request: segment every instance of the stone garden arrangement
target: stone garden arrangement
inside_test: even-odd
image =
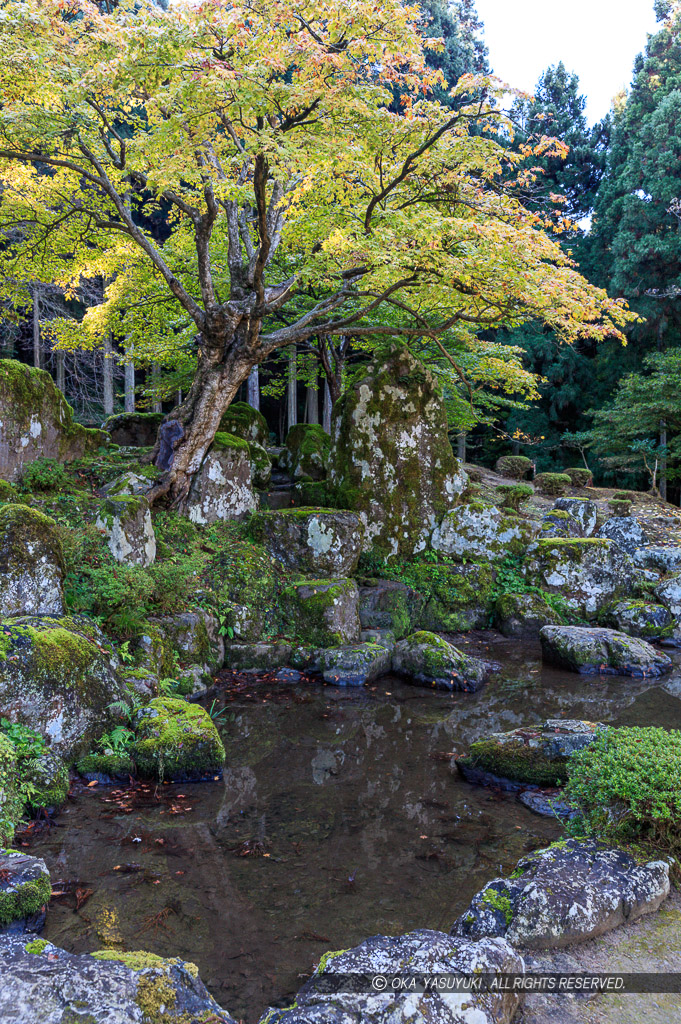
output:
[[[191,961],[114,941],[95,950],[68,950],[41,936],[56,878],[37,849],[12,843],[34,818],[60,823],[60,808],[89,785],[100,792],[146,782],[218,785],[224,768],[227,799],[239,774],[230,774],[231,741],[211,712],[228,678],[360,694],[386,676],[427,699],[450,694],[460,708],[475,698],[482,713],[469,746],[432,767],[454,786],[482,787],[556,823],[562,839],[524,854],[510,873],[493,877],[438,930],[428,921],[402,935],[375,934],[352,948],[323,954],[294,999],[275,1008],[250,1007],[250,1018],[273,1024],[397,1024],[420,1020],[449,1024],[552,1020],[521,994],[336,993],[324,981],[333,974],[518,972],[561,965],[560,954],[657,911],[671,891],[681,816],[681,739],[664,718],[642,727],[561,715],[501,731],[485,727],[485,691],[504,669],[494,656],[468,650],[469,631],[493,629],[519,643],[539,644],[545,669],[598,686],[611,678],[618,689],[673,678],[675,649],[681,644],[681,548],[649,542],[636,516],[614,516],[598,491],[577,486],[559,499],[533,492],[521,512],[513,499],[519,459],[501,459],[496,474],[461,465],[454,456],[436,381],[405,349],[396,348],[389,362],[367,368],[336,405],[330,438],[319,426],[296,427],[282,449],[273,449],[264,417],[241,402],[231,406],[194,482],[184,515],[146,501],[157,472],[148,457],[159,420],[152,415],[117,416],[98,431],[79,427],[48,374],[5,359],[0,366],[0,1020],[29,1023],[35,1005],[48,1022],[230,1022],[236,1019],[212,997]]]

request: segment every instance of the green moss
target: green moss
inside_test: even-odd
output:
[[[159,697],[154,699],[138,713],[137,728],[137,738],[131,751],[140,774],[162,778],[177,778],[196,777],[220,768],[225,762],[225,750],[215,726],[207,712],[201,707],[179,699]]]
[[[265,417],[246,403],[242,402],[236,402],[231,404],[223,416],[220,425],[220,432],[226,432],[248,441],[253,441],[265,446],[269,435],[269,429]]]
[[[326,467],[331,445],[330,437],[319,424],[298,424],[290,429],[287,435],[285,443],[285,451],[282,455],[282,461],[286,469],[295,477],[305,477],[315,480],[323,479],[326,475]]]
[[[34,939],[26,944],[25,949],[26,952],[34,955],[41,955],[50,944],[47,940],[41,939]]]
[[[63,563],[63,552],[55,520],[35,509],[23,504],[7,504],[0,507],[0,556],[6,567],[11,569],[31,563],[32,559],[30,552],[32,546],[38,544],[41,558],[45,553],[59,564]]]
[[[307,580],[303,583],[289,585],[282,590],[281,598],[287,627],[290,634],[303,643],[315,647],[336,646],[347,642],[347,638],[340,632],[334,630],[332,610],[346,595],[355,591],[356,584],[351,580]]]
[[[48,903],[51,896],[51,883],[48,875],[42,875],[38,878],[24,883],[11,890],[3,889],[4,883],[0,882],[0,927],[10,924],[11,922],[34,916]]]
[[[17,490],[8,482],[0,478],[0,503],[20,503],[21,499]]]
[[[496,470],[500,475],[519,480],[526,476],[532,467],[532,462],[529,458],[522,456],[503,456],[496,461]]]
[[[0,733],[0,846],[7,846],[14,837],[14,828],[21,815],[22,805],[17,786],[17,759],[15,746],[4,734]]]
[[[98,753],[90,753],[78,761],[76,765],[77,771],[82,775],[93,775],[100,774],[109,776],[114,779],[135,775],[135,768],[134,763],[129,755],[124,753],[114,753],[110,754]]]
[[[562,785],[567,779],[567,762],[560,760],[549,760],[540,751],[521,742],[503,743],[491,739],[478,741],[472,744],[469,756],[460,760],[464,766],[480,769],[509,780],[547,787]]]
[[[242,451],[251,457],[248,442],[231,434],[224,432],[218,432],[215,436],[212,447],[214,451],[229,450]]]
[[[507,925],[510,926],[513,918],[513,909],[510,899],[508,895],[492,888],[487,888],[484,892],[481,899],[482,903],[503,914]]]
[[[333,502],[334,498],[326,481],[320,481],[304,480],[298,482],[294,488],[294,496],[297,506],[307,508],[324,509],[328,509]]]
[[[340,949],[342,950],[330,951],[325,952],[320,959],[315,972],[318,975],[324,972],[330,961],[348,952],[348,949]]]
[[[563,495],[572,482],[568,475],[561,473],[541,473],[536,475],[534,481],[535,485],[542,493],[553,496]]]

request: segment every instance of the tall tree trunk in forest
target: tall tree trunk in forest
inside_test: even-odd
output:
[[[665,502],[667,499],[667,458],[663,454],[660,459],[659,474],[659,490],[660,496]],[[660,422],[660,446],[666,449],[667,441],[667,435],[666,422],[663,418]]]
[[[309,424],[319,424],[319,414],[318,391],[316,387],[308,386],[306,394],[306,422]]]
[[[59,390],[63,393],[65,392],[65,352],[57,350],[55,353],[56,369],[56,383]]]
[[[124,367],[125,375],[124,408],[126,413],[135,413],[135,366],[133,358],[134,352],[134,346],[130,345],[126,350],[126,355]]]
[[[110,333],[107,333],[104,341],[103,352],[103,408],[106,416],[111,416],[114,411],[114,366],[112,341]]]
[[[296,345],[289,346],[288,361],[287,409],[287,425],[289,430],[298,423],[297,412],[297,352]]]
[[[161,374],[161,368],[159,364],[155,363],[152,366],[151,374],[153,386],[157,387],[160,382]],[[152,406],[152,411],[155,413],[162,413],[162,403],[156,396]]]
[[[331,394],[328,383],[325,377],[324,382],[324,393],[323,416],[323,428],[327,434],[331,434],[332,410]]]
[[[40,290],[38,285],[34,283],[32,291],[33,332],[33,366],[40,369],[42,364],[41,355],[40,322]]]
[[[257,411],[260,411],[260,395],[259,372],[259,368],[256,364],[252,369],[249,375],[247,383],[247,399],[249,406]]]
[[[457,457],[462,462],[466,462],[466,443],[467,435],[466,431],[460,431],[457,435]]]

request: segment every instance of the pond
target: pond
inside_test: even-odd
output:
[[[477,694],[445,694],[412,688],[392,677],[358,690],[308,684],[292,686],[264,682],[218,692],[219,723],[229,758],[223,781],[198,785],[147,785],[127,790],[79,786],[54,825],[31,840],[32,851],[45,858],[60,896],[51,904],[43,937],[71,951],[91,951],[104,946],[148,950],[193,961],[217,1002],[249,1024],[257,1021],[268,1005],[286,1005],[324,951],[349,947],[375,933],[396,934],[420,927],[447,930],[473,894],[498,872],[510,870],[523,853],[548,844],[561,833],[557,823],[528,811],[514,796],[471,786],[450,769],[451,756],[483,735],[559,716],[611,723],[681,727],[681,672],[662,681],[583,677],[542,667],[539,647],[483,633],[456,640],[464,649],[500,661],[503,671]]]

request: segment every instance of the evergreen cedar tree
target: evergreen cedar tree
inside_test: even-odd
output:
[[[134,307],[143,320],[151,297],[163,295],[165,346],[175,324],[195,337],[196,370],[189,395],[160,428],[175,452],[151,498],[164,494],[180,507],[228,406],[252,367],[280,348],[318,336],[429,338],[447,356],[441,337],[447,333],[472,337],[483,329],[535,320],[548,324],[561,339],[619,337],[631,313],[579,275],[557,242],[544,231],[544,218],[521,205],[516,190],[534,172],[517,168],[530,153],[503,145],[512,136],[490,78],[465,76],[449,90],[450,107],[432,98],[434,88],[446,88],[442,73],[425,65],[425,48],[439,45],[420,36],[421,9],[395,0],[264,0],[257,4],[176,2],[167,9],[123,0],[109,12],[82,0],[3,0],[0,42],[0,177],[3,191],[0,225],[12,240],[6,262],[11,288],[28,279],[54,280],[69,289],[83,276],[100,276],[107,284],[104,304],[87,311],[82,330],[97,339],[119,322],[122,310]],[[169,212],[170,232],[162,241],[147,228],[145,219],[162,207]],[[548,139],[537,146],[540,156],[561,150]],[[401,110],[390,109],[399,94]]]

